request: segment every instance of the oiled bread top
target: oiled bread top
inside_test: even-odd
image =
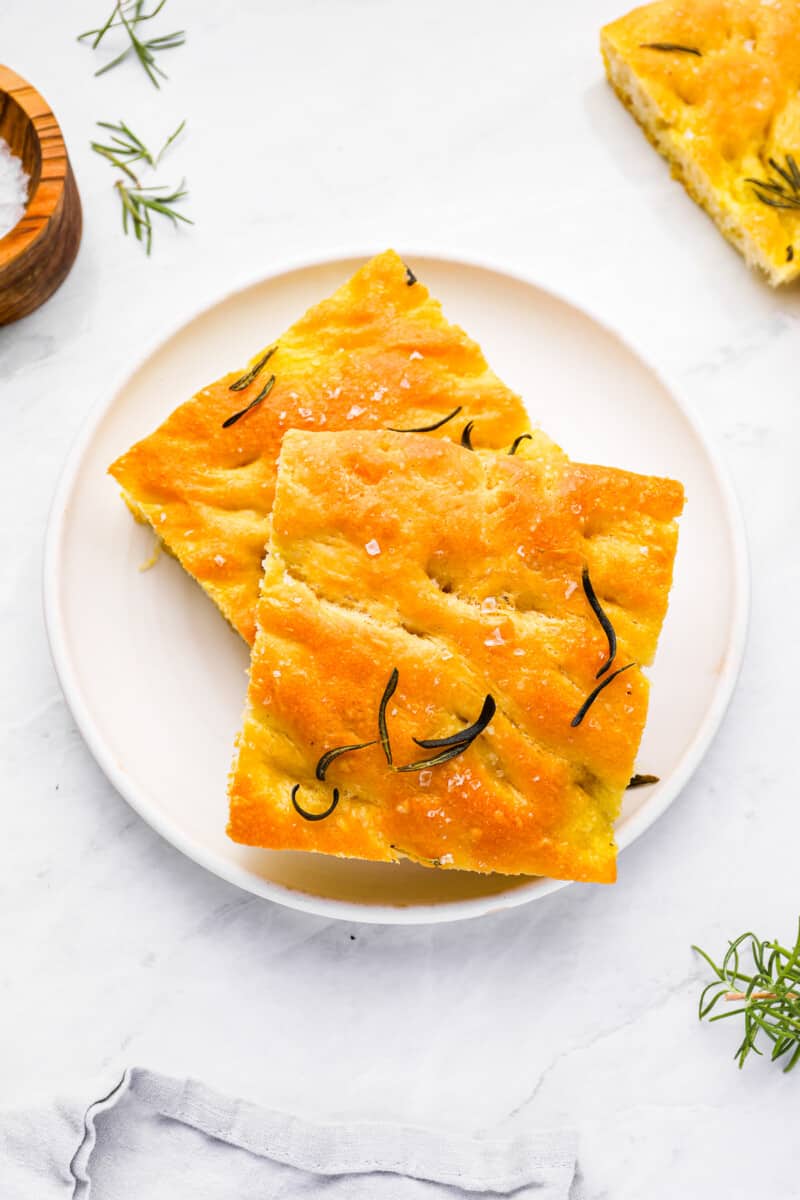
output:
[[[390,250],[372,259],[330,297],[312,308],[275,342],[277,349],[247,388],[231,390],[243,370],[228,373],[175,410],[156,431],[135,445],[109,468],[136,512],[144,516],[187,571],[199,581],[234,627],[251,643],[255,635],[255,611],[275,484],[276,462],[284,433],[293,428],[317,431],[354,428],[413,427],[432,424],[460,406],[462,411],[436,435],[457,438],[466,421],[476,420],[476,441],[485,446],[502,446],[530,427],[522,402],[489,368],[478,345],[444,316],[422,281],[415,281],[397,254]],[[257,398],[273,374],[274,384],[264,399],[241,419],[225,429],[222,422]],[[266,346],[250,362],[262,360]]]
[[[636,666],[608,685],[577,729],[570,725],[608,652],[607,640],[583,592],[582,572],[585,565],[620,640],[615,665],[651,661],[667,605],[683,494],[679,483],[571,461],[541,433],[522,444],[517,455],[473,451],[423,435],[359,432],[309,435],[295,430],[284,438],[244,728],[231,784],[231,836],[242,843],[386,860],[404,856],[466,869],[608,881],[616,875],[613,823],[631,773],[647,710],[647,681]],[[387,714],[395,766],[429,755],[412,741],[447,736],[476,720],[487,693],[497,702],[497,715],[469,749],[448,763],[408,774],[391,771],[379,744],[334,762],[324,783],[314,779],[314,765],[326,749],[376,739],[378,705],[393,668],[400,674]],[[325,821],[307,822],[292,809],[290,793],[296,783],[305,808],[321,812],[339,787],[339,807]]]
[[[636,9],[603,29],[601,40],[605,54],[624,61],[655,108],[681,156],[694,162],[713,188],[723,214],[735,220],[773,265],[785,267],[788,249],[800,232],[800,208],[772,208],[761,202],[748,178],[783,182],[768,160],[772,158],[785,168],[787,154],[800,159],[800,0],[662,0]],[[792,252],[787,276],[796,272],[800,262],[800,244]],[[682,47],[684,51],[656,49],[653,45]]]

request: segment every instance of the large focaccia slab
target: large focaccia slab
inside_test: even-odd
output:
[[[609,882],[615,878],[614,820],[632,770],[646,715],[648,684],[638,665],[612,679],[577,726],[575,719],[609,657],[609,642],[584,588],[584,571],[618,636],[616,655],[603,680],[621,666],[651,662],[667,607],[683,493],[679,483],[571,461],[541,433],[521,443],[516,455],[476,451],[423,435],[365,432],[308,434],[293,430],[284,439],[253,653],[247,708],[230,786],[230,836],[254,846],[315,851],[374,860],[411,859],[436,866]],[[446,738],[476,721],[489,695],[497,706],[488,727],[451,761],[407,772],[395,769],[437,755],[413,741]],[[393,765],[380,742],[332,760],[321,782],[314,769],[326,750],[379,739],[379,704],[394,670],[398,684],[385,709]]]
[[[275,350],[264,362],[267,346],[252,359],[249,372],[230,372],[179,407],[157,430],[120,457],[110,468],[135,516],[150,523],[163,543],[214,600],[230,623],[252,644],[255,634],[255,611],[275,484],[276,463],[284,433],[293,428],[317,431],[353,428],[416,427],[435,424],[460,405],[461,412],[436,433],[457,438],[465,422],[479,418],[482,444],[501,447],[530,426],[520,399],[491,372],[478,345],[444,317],[440,306],[393,251],[374,257],[329,298],[311,309],[273,343]],[[244,416],[225,427],[225,423],[267,391]]]
[[[726,237],[776,285],[796,278],[800,266],[800,0],[661,0],[635,10],[602,29],[601,46],[610,82],[691,195],[710,214]]]

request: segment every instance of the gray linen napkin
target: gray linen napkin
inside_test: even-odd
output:
[[[519,1200],[578,1200],[574,1136],[567,1134],[536,1133],[508,1141],[494,1141],[378,1124],[313,1124],[220,1095],[197,1081],[175,1079],[140,1068],[130,1068],[110,1094],[97,1098],[83,1096],[42,1109],[0,1113],[0,1191],[4,1200],[172,1200],[185,1195],[197,1200],[288,1200],[323,1195],[330,1200],[458,1200],[476,1195]]]

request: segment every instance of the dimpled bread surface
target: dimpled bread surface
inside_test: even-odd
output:
[[[331,430],[351,428],[416,427],[437,422],[460,405],[462,412],[433,436],[456,437],[467,420],[479,418],[484,444],[501,447],[530,427],[522,402],[489,368],[477,343],[444,318],[439,304],[392,250],[371,259],[328,299],[316,305],[271,344],[278,347],[246,388],[231,390],[243,370],[228,373],[176,409],[159,428],[120,457],[110,469],[135,517],[150,523],[165,547],[204,588],[233,627],[251,644],[255,636],[255,613],[282,437],[288,429]],[[274,374],[274,383],[266,396],[239,420],[224,429],[223,422],[255,400]],[[268,347],[262,348],[250,363],[259,363]]]
[[[609,81],[692,196],[713,218],[724,235],[775,285],[794,280],[800,269],[800,171],[794,188],[779,172],[793,176],[787,155],[800,163],[800,0],[661,0],[634,10],[601,30],[601,46]],[[764,189],[753,186],[752,178],[770,185]],[[784,190],[783,198],[773,190],[775,184]],[[774,207],[765,200],[789,206]]]
[[[472,433],[476,451],[427,435],[384,432],[288,433],[283,444],[245,718],[230,783],[230,837],[243,844],[387,861],[405,857],[429,866],[611,883],[617,872],[613,829],[647,715],[648,683],[640,667],[652,661],[667,606],[684,491],[674,481],[572,462],[540,432],[522,443],[515,456],[482,450],[482,423]],[[327,749],[377,739],[380,698],[395,667],[399,684],[385,711],[395,769],[432,755],[412,740],[446,737],[476,721],[488,693],[496,700],[496,715],[469,747],[447,763],[406,773],[391,768],[379,743],[338,758],[319,782],[314,766]],[[572,723],[608,653],[608,641],[583,591],[584,567],[619,637],[614,667],[637,663],[606,686],[577,728]],[[326,811],[337,788],[339,803],[327,818],[310,822],[297,813],[290,798],[296,784],[298,803],[310,814]]]

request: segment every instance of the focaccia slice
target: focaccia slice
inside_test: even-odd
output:
[[[800,0],[661,0],[637,9],[601,30],[601,47],[610,82],[692,197],[710,213],[724,235],[775,285],[793,280],[800,270]]]
[[[230,783],[230,837],[245,844],[387,861],[404,857],[441,867],[608,882],[615,878],[614,822],[631,772],[646,717],[648,684],[639,667],[651,661],[667,606],[683,494],[680,484],[608,468],[574,464],[541,433],[520,443],[516,455],[483,452],[421,435],[355,431],[310,435],[295,430],[284,438],[244,724]],[[497,707],[488,727],[448,761],[399,771],[444,751],[415,744],[459,734],[484,714],[487,695]],[[609,640],[587,598],[583,569],[619,641],[613,662],[600,679],[611,679],[578,725],[573,724],[609,656]],[[379,706],[395,669],[398,683],[384,710],[392,767],[380,741]],[[363,743],[374,743],[332,760],[321,782],[315,769],[325,751]]]
[[[149,522],[165,546],[208,593],[231,624],[251,644],[255,635],[255,611],[275,484],[276,463],[283,435],[288,429],[415,428],[438,425],[437,435],[456,437],[469,419],[479,419],[484,444],[501,447],[530,427],[522,402],[489,368],[478,345],[443,316],[441,306],[392,250],[374,257],[328,299],[309,310],[292,327],[254,357],[248,370],[229,373],[177,409],[153,434],[136,444],[109,468],[135,515]],[[243,417],[224,424],[252,404]]]

